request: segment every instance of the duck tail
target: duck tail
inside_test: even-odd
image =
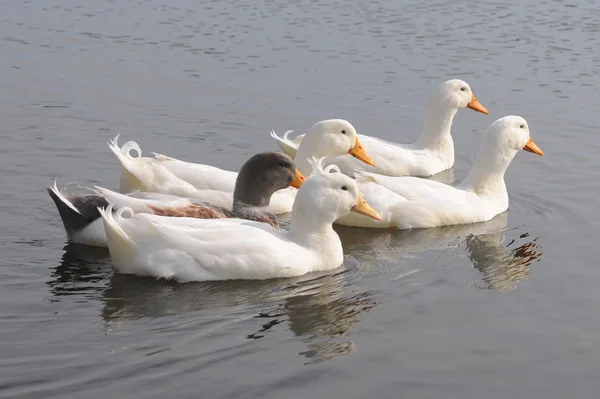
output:
[[[140,190],[143,186],[142,182],[136,175],[137,168],[136,167],[136,160],[142,157],[142,152],[140,146],[134,141],[128,141],[119,148],[118,141],[120,134],[117,134],[113,139],[109,141],[108,145],[110,149],[115,155],[119,161],[121,166],[120,191],[123,192],[130,192]],[[137,156],[131,156],[131,151],[135,152]]]
[[[100,217],[100,215],[97,210],[97,206],[107,204],[103,197],[92,195],[84,195],[72,197],[68,197],[58,189],[56,179],[55,179],[52,185],[47,187],[48,193],[54,202],[61,218],[68,237],[72,238],[74,234],[78,233]]]
[[[98,207],[97,210],[102,218],[104,227],[106,234],[109,251],[112,259],[117,269],[121,272],[128,273],[133,265],[138,246],[135,243],[126,233],[121,226],[124,220],[123,213],[129,213],[130,217],[133,217],[133,211],[129,208],[122,208],[113,213],[114,203],[111,203],[105,208]]]
[[[140,146],[134,141],[129,141],[125,143],[122,147],[119,147],[118,140],[121,134],[117,134],[114,138],[109,141],[108,145],[111,150],[117,157],[122,164],[126,165],[130,162],[135,160],[135,158],[139,158],[143,155]],[[138,156],[133,157],[130,153],[132,150],[136,152]]]
[[[293,130],[289,130],[284,133],[282,137],[278,136],[274,130],[270,130],[270,136],[275,140],[276,140],[282,151],[294,159],[295,158],[298,147],[301,140],[301,136],[297,136],[295,140],[290,140],[288,137],[290,133],[293,133]],[[295,142],[298,141],[298,143]]]

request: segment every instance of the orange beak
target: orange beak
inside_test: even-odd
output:
[[[536,145],[532,139],[531,137],[528,142],[524,147],[523,150],[527,151],[528,152],[534,153],[540,156],[543,156],[543,151]]]
[[[295,176],[293,180],[289,183],[289,186],[296,188],[300,188],[306,179],[305,178],[300,172],[297,168],[295,171]]]
[[[358,201],[356,205],[352,207],[352,211],[356,212],[360,214],[364,215],[376,220],[381,221],[382,219],[374,209],[359,195]]]
[[[348,155],[349,154],[363,162],[369,165],[374,166],[375,166],[375,163],[371,157],[367,155],[366,151],[365,151],[363,146],[362,146],[359,141],[357,137],[353,148],[348,151]]]
[[[477,98],[473,95],[471,100],[467,105],[467,107],[478,112],[479,112],[483,113],[487,115],[489,113],[487,109],[482,105],[478,102]]]

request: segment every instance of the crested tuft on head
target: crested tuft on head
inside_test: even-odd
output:
[[[317,158],[313,156],[307,160],[312,168],[312,175],[331,173],[332,169],[335,172],[342,173],[339,167],[335,165],[330,165],[323,167],[323,163],[326,157]]]

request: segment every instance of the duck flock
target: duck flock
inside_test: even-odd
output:
[[[101,187],[81,188],[72,193],[58,189],[56,182],[47,189],[62,219],[67,235],[72,242],[93,246],[108,247],[114,264],[119,272],[184,282],[235,279],[261,279],[296,276],[340,267],[343,262],[342,244],[332,224],[369,228],[413,229],[484,222],[507,210],[509,199],[504,179],[505,171],[519,150],[524,150],[542,156],[543,152],[532,140],[527,120],[518,116],[507,116],[494,121],[486,130],[480,150],[469,174],[459,185],[452,186],[424,178],[452,168],[454,163],[454,146],[451,134],[452,121],[457,111],[466,108],[488,115],[487,109],[479,103],[468,84],[460,80],[448,80],[435,89],[428,103],[423,131],[413,144],[398,144],[359,134],[349,121],[338,119],[324,120],[313,125],[306,133],[290,139],[288,130],[281,138],[272,130],[271,135],[284,152],[261,152],[247,160],[238,173],[207,165],[191,163],[155,153],[153,158],[143,157],[139,145],[131,140],[119,147],[117,135],[108,145],[121,164],[120,193]],[[286,225],[279,218],[291,211],[291,217]]]

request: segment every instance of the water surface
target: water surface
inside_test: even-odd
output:
[[[0,200],[0,398],[118,397],[315,398],[596,398],[599,387],[600,323],[596,316],[600,303],[598,181],[600,71],[598,5],[592,1],[322,1],[93,1],[79,0],[0,1],[0,36],[2,88],[0,92],[0,167],[3,176]],[[138,142],[146,154],[156,150],[178,158],[237,170],[252,153],[279,149],[269,137],[269,129],[304,131],[321,118],[346,118],[361,132],[397,142],[414,141],[422,126],[427,98],[434,86],[456,76],[467,81],[491,115],[460,110],[452,127],[457,158],[454,169],[441,178],[460,181],[473,163],[484,129],[498,117],[517,113],[528,120],[535,142],[546,152],[543,158],[522,151],[506,174],[511,210],[484,224],[407,232],[373,231],[339,227],[347,256],[344,267],[325,274],[269,281],[178,284],[115,274],[107,251],[68,244],[58,215],[44,188],[53,180],[118,188],[119,166],[105,143],[117,133]]]

